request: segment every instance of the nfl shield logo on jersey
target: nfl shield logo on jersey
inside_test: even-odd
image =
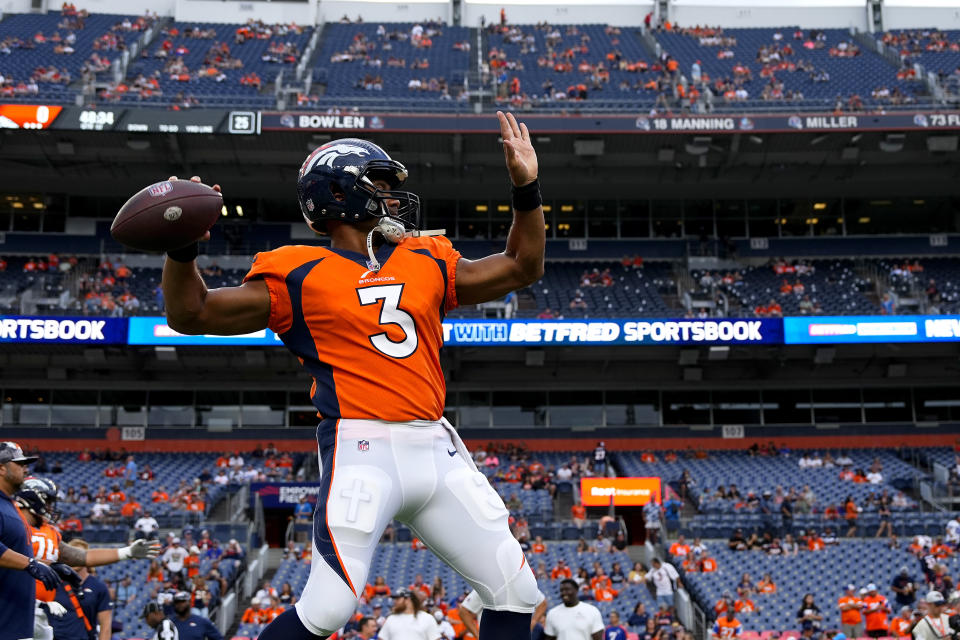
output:
[[[365,440],[359,440],[357,445],[358,451],[364,452],[369,450],[370,446],[369,441]]]

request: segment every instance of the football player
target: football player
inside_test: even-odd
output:
[[[261,640],[303,640],[328,637],[347,621],[356,608],[379,538],[394,517],[406,523],[432,551],[470,581],[486,607],[479,628],[484,637],[502,640],[527,640],[539,590],[518,542],[510,535],[504,503],[477,469],[455,430],[442,418],[446,388],[439,360],[445,313],[459,306],[494,300],[537,281],[543,275],[545,230],[538,179],[537,158],[526,126],[498,111],[504,155],[512,187],[513,220],[504,251],[475,261],[464,259],[445,237],[419,232],[419,197],[401,189],[408,176],[406,168],[370,141],[352,138],[330,141],[309,154],[299,171],[297,189],[302,214],[310,230],[330,236],[330,246],[287,246],[257,255],[241,286],[207,290],[196,264],[197,244],[167,253],[162,279],[169,326],[180,333],[230,335],[272,329],[314,378],[310,396],[321,420],[317,432],[322,471],[320,492],[314,516],[314,556],[308,582],[298,603],[276,618],[260,636]]]
[[[29,528],[28,532],[35,559],[53,566],[65,578],[74,583],[74,587],[80,583],[79,576],[63,566],[99,566],[113,563],[126,559],[140,559],[157,557],[160,547],[158,543],[139,540],[126,547],[103,549],[84,549],[61,544],[61,534],[56,525],[61,515],[56,506],[57,498],[57,485],[47,478],[32,477],[25,480],[15,495],[14,500]],[[38,580],[36,586],[35,638],[52,637],[52,630],[46,620],[46,612],[60,616],[65,614],[55,601],[56,589],[48,589]],[[68,581],[65,587],[77,610],[79,606]]]

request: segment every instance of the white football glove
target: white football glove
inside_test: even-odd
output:
[[[119,549],[118,553],[120,559],[152,559],[158,557],[160,549],[160,544],[156,541],[149,541],[142,539],[138,539],[128,546]]]
[[[66,614],[67,610],[64,606],[59,603],[55,601],[43,602],[46,607],[50,615],[61,617]]]

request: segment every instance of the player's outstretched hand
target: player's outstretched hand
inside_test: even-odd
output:
[[[68,565],[64,563],[51,563],[50,568],[54,570],[63,582],[66,582],[76,589],[79,589],[82,582],[82,579],[77,572]]]
[[[31,558],[25,570],[30,575],[35,579],[41,582],[45,588],[53,590],[62,582],[55,571],[48,566],[38,561],[34,558]]]
[[[129,546],[130,559],[152,559],[158,557],[161,547],[158,541],[149,541],[142,539],[138,539]]]
[[[525,124],[517,122],[512,113],[505,114],[498,110],[497,115],[500,125],[506,163],[513,185],[519,187],[530,183],[538,178],[538,162],[535,150],[532,145],[529,132]]]
[[[198,183],[202,183],[201,177],[197,176],[191,176],[190,181]],[[200,241],[210,241],[210,233],[208,230],[201,239],[200,237]],[[212,185],[212,189],[218,192],[221,192],[221,187],[217,184]],[[176,176],[170,176],[167,181],[177,181],[179,178]]]

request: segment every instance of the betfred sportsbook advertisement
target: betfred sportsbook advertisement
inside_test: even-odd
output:
[[[662,503],[661,477],[619,477],[615,478],[599,477],[583,477],[581,481],[581,498],[583,506],[609,506],[611,502],[615,506],[643,506],[652,500],[658,503]]]
[[[679,319],[660,319],[626,320],[618,319],[574,320],[448,320],[443,322],[444,344],[450,346],[464,345],[479,346],[544,345],[558,344],[571,345],[689,344],[779,344],[783,342],[782,320],[778,318],[693,320]]]
[[[127,340],[127,319],[112,318],[54,317],[22,317],[0,316],[0,343],[37,343],[60,344],[125,344]]]

